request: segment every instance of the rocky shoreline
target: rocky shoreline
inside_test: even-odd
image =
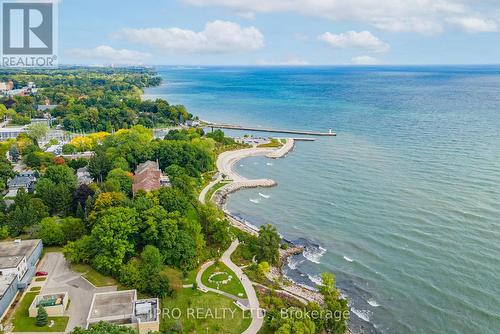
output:
[[[289,138],[283,146],[277,149],[258,148],[245,149],[221,153],[217,161],[217,167],[220,173],[227,179],[232,181],[215,192],[212,198],[213,203],[220,208],[233,226],[243,231],[256,236],[258,235],[259,228],[244,219],[237,216],[228,211],[225,206],[229,195],[241,189],[247,188],[266,187],[272,187],[278,185],[274,180],[266,179],[250,180],[234,172],[232,168],[236,162],[244,158],[255,156],[264,156],[274,159],[286,157],[287,154],[294,149],[295,143],[294,139]],[[323,297],[317,290],[305,287],[290,280],[283,272],[283,268],[292,256],[298,255],[304,252],[304,247],[295,244],[289,240],[283,239],[284,242],[290,246],[286,249],[280,249],[279,260],[279,267],[271,266],[270,271],[267,276],[268,279],[279,284],[280,288],[276,292],[282,295],[286,298],[293,298],[302,303],[313,301],[323,304]],[[255,287],[262,291],[268,291],[270,288],[258,283],[254,283]],[[353,334],[349,327],[346,332],[348,334]],[[219,177],[219,182],[223,180],[223,177]]]
[[[243,188],[272,187],[278,185],[274,180],[266,179],[261,179],[253,180],[247,179],[234,172],[232,168],[236,162],[244,158],[252,156],[264,156],[274,159],[285,157],[294,147],[295,142],[293,138],[289,138],[284,145],[277,149],[259,148],[244,149],[240,150],[222,153],[217,160],[217,166],[220,172],[224,173],[227,179],[231,179],[232,181],[220,189],[213,195],[212,200],[225,214],[231,224],[237,228],[253,235],[258,235],[259,228],[255,226],[243,219],[234,215],[225,208],[226,203],[229,195]],[[280,249],[280,267],[271,267],[268,279],[279,282],[282,290],[302,302],[305,300],[310,301],[323,302],[322,296],[316,291],[299,285],[293,282],[284,275],[283,271],[283,267],[291,256],[300,254],[304,251],[303,247],[295,245],[290,241],[283,239],[284,242],[290,246],[286,249]]]

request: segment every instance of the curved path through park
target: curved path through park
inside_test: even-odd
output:
[[[239,307],[250,312],[252,320],[249,326],[242,334],[257,334],[263,324],[264,313],[262,309],[260,309],[259,302],[254,288],[251,281],[237,265],[233,263],[230,257],[233,252],[235,251],[239,244],[239,240],[234,240],[229,247],[223,254],[220,260],[233,271],[242,284],[248,299],[243,299],[225,292],[205,286],[202,281],[202,276],[205,270],[212,265],[215,261],[209,261],[203,264],[197,274],[196,278],[196,282],[200,290],[213,292],[227,297],[236,301],[239,305]]]
[[[269,158],[277,158],[284,157],[289,151],[293,149],[294,143],[294,139],[287,139],[286,144],[279,148],[257,148],[257,147],[224,152],[219,155],[216,164],[219,173],[216,179],[209,183],[199,194],[199,201],[204,204],[206,195],[211,188],[226,177],[226,178],[233,181],[222,188],[231,187],[241,188],[259,186],[272,186],[276,184],[273,180],[266,179],[254,180],[250,180],[240,175],[233,170],[233,167],[236,162],[246,157],[266,155]],[[239,241],[237,239],[232,242],[230,246],[222,255],[221,261],[234,272],[242,284],[246,293],[248,300],[243,300],[225,292],[207,287],[202,282],[202,277],[203,273],[214,261],[210,261],[202,265],[197,275],[196,280],[198,287],[205,291],[211,291],[225,296],[235,301],[251,312],[251,325],[241,334],[257,334],[263,325],[264,313],[260,307],[257,295],[251,281],[242,270],[242,269],[232,262],[231,255],[239,245]]]

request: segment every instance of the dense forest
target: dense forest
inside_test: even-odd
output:
[[[159,85],[162,80],[155,73],[147,69],[67,68],[67,69],[28,71],[16,70],[8,71],[4,70],[0,71],[0,82],[6,82],[12,80],[15,88],[22,88],[32,81],[38,88],[37,94],[28,96],[16,96],[7,104],[7,98],[0,102],[12,108],[0,107],[0,119],[6,116],[12,118],[12,123],[21,125],[29,124],[31,117],[44,117],[44,111],[36,109],[38,105],[44,105],[48,100],[51,105],[58,105],[51,112],[55,124],[61,124],[66,131],[83,132],[111,131],[129,127],[139,124],[149,128],[176,125],[192,118],[183,105],[169,105],[167,101],[160,99],[155,101],[141,100],[142,88]]]

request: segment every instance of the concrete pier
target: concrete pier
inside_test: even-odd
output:
[[[269,128],[249,127],[242,126],[236,125],[225,124],[207,123],[206,126],[215,129],[227,129],[236,130],[249,131],[264,132],[277,133],[296,134],[300,135],[321,136],[336,136],[336,133],[331,131],[331,129],[327,132],[303,131],[296,130],[276,129]]]
[[[293,149],[295,140],[291,138],[287,138],[285,144],[280,148],[273,152],[267,154],[266,157],[274,159],[284,157]]]

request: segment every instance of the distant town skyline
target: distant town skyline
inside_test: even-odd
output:
[[[59,52],[61,64],[243,65],[308,65],[385,64],[389,65],[408,64],[497,64],[500,58],[500,4],[487,0],[419,0],[397,1],[353,0],[349,1],[335,0],[194,0],[94,1],[59,0]]]

